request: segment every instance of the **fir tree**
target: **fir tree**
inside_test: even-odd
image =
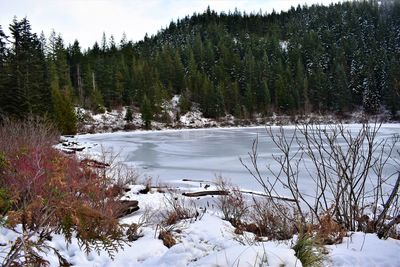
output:
[[[127,107],[126,112],[124,119],[126,121],[129,123],[131,123],[133,120],[133,113],[131,108],[129,107]]]
[[[146,129],[150,129],[151,127],[151,122],[153,119],[153,112],[152,108],[151,103],[147,97],[148,96],[144,95],[142,103],[140,109],[143,122]]]

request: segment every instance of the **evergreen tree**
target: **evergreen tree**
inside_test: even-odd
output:
[[[6,68],[7,50],[6,44],[7,42],[7,37],[3,31],[1,25],[0,26],[0,115],[2,115],[4,111],[3,110],[4,105],[5,105],[4,101],[6,98],[5,93],[6,95],[6,88],[5,88],[7,76]]]
[[[29,21],[25,18],[19,21],[15,18],[10,26],[11,36],[12,37],[11,48],[7,57],[7,78],[3,88],[3,102],[2,108],[4,112],[13,116],[21,117],[29,113],[43,115],[51,110],[51,100],[46,77],[46,64],[41,44],[36,34],[32,33]]]
[[[261,93],[259,97],[259,112],[260,110],[263,114],[267,114],[269,112],[271,100],[270,93],[267,81],[265,80],[264,80],[261,85],[260,88]]]
[[[179,103],[179,110],[181,114],[184,114],[190,111],[191,106],[190,103],[189,98],[190,100],[190,94],[188,90],[187,90],[180,96]]]
[[[140,109],[143,122],[146,129],[150,129],[151,127],[151,122],[153,119],[153,112],[152,108],[151,103],[147,97],[148,96],[144,95],[142,103]]]
[[[400,40],[399,5],[396,1],[385,1],[378,5],[376,1],[342,2],[328,6],[299,6],[281,14],[242,14],[237,11],[230,14],[218,14],[209,9],[203,13],[185,17],[152,37],[146,35],[143,41],[134,43],[123,38],[118,46],[112,35],[108,40],[104,32],[100,45],[96,43],[85,51],[81,51],[78,40],[65,49],[61,36],[53,32],[47,43],[43,35],[39,38],[32,32],[27,18],[20,21],[15,19],[10,26],[11,34],[8,47],[4,32],[0,29],[0,112],[13,116],[24,116],[29,113],[44,115],[54,113],[54,102],[68,95],[70,104],[76,103],[100,111],[104,105],[108,108],[124,105],[142,106],[145,95],[156,118],[160,117],[162,101],[180,93],[182,100],[181,111],[187,111],[193,102],[198,103],[205,116],[216,117],[221,116],[227,112],[240,117],[255,113],[267,114],[273,112],[292,114],[300,112],[322,112],[346,113],[362,106],[367,113],[376,113],[386,107],[394,116],[400,108],[399,83]],[[57,83],[58,89],[54,92],[49,83]],[[56,74],[50,74],[50,67]]]
[[[133,113],[131,108],[129,107],[127,107],[126,114],[124,120],[128,122],[129,123],[131,123],[133,120]]]
[[[80,45],[78,40],[75,40],[72,46],[69,46],[68,51],[68,63],[70,67],[70,74],[72,85],[73,86],[75,95],[78,96],[79,102],[81,106],[85,105],[85,94],[83,86],[83,79],[82,60],[83,54],[82,56]]]
[[[60,83],[58,75],[55,64],[50,60],[49,63],[50,89],[51,88],[53,108],[53,112],[52,116],[58,128],[62,134],[75,134],[77,129],[76,128],[76,124],[77,120],[73,104],[72,103],[72,98],[69,90],[60,90]]]

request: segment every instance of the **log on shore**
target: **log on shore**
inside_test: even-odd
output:
[[[240,190],[241,193],[255,195],[264,197],[271,198],[284,201],[292,202],[296,202],[296,200],[291,198],[278,196],[269,196],[268,194],[255,192],[250,191]]]
[[[228,195],[228,192],[223,190],[209,190],[211,191],[206,191],[188,192],[182,193],[183,196],[192,197],[197,197],[211,195]]]
[[[198,197],[212,195],[228,195],[229,193],[228,191],[224,190],[208,190],[210,191],[204,190],[206,191],[186,192],[182,193],[183,196],[190,197]],[[271,198],[284,201],[291,202],[295,202],[295,200],[291,198],[278,196],[269,196],[266,194],[249,191],[244,191],[244,190],[239,191],[244,194],[250,194],[265,197]]]
[[[103,169],[110,166],[110,164],[106,163],[91,159],[83,159],[80,163],[83,165],[90,167]]]
[[[117,212],[117,217],[120,218],[130,214],[140,209],[138,205],[138,201],[136,200],[124,200],[120,201],[120,203],[121,205]]]

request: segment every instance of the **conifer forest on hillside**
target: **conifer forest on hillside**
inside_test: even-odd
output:
[[[150,37],[146,35],[143,40],[135,43],[124,37],[119,41],[112,36],[103,35],[102,41],[88,48],[82,48],[77,39],[73,44],[65,45],[61,34],[52,33],[49,37],[32,32],[28,18],[14,19],[9,26],[11,36],[6,36],[0,27],[0,113],[5,116],[22,117],[31,114],[53,118],[62,133],[74,133],[76,120],[73,107],[78,106],[97,112],[121,106],[131,106],[145,110],[150,119],[162,113],[162,102],[180,94],[180,111],[182,115],[196,104],[207,118],[217,118],[229,113],[238,118],[251,118],[254,114],[269,115],[274,113],[291,115],[311,113],[344,115],[360,109],[370,115],[386,111],[395,117],[400,108],[400,1],[356,1],[321,6],[317,5],[292,7],[288,12],[264,14],[246,14],[236,10],[232,13],[217,13],[209,9],[200,14],[194,14],[170,23],[169,27]]]

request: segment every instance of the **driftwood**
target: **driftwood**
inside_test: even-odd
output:
[[[91,159],[83,159],[80,163],[83,165],[90,167],[96,168],[100,168],[103,169],[110,166],[108,163],[106,163]]]
[[[86,148],[83,146],[79,146],[79,143],[74,141],[61,141],[63,147],[69,150],[76,151],[82,151]]]
[[[84,150],[86,148],[84,147],[67,147],[67,149],[74,151],[75,151],[79,152]]]
[[[295,200],[291,198],[278,196],[270,196],[264,193],[259,193],[250,191],[240,190],[241,193],[255,195],[265,197],[269,197],[274,199],[286,201],[291,202],[295,202]]]
[[[64,148],[59,150],[68,155],[75,154],[76,154],[76,151]]]
[[[214,184],[215,182],[205,180],[195,179],[190,179],[184,178],[186,179],[182,179],[182,181],[187,182],[196,182],[203,183]]]
[[[228,191],[224,190],[211,190],[209,191],[204,191],[190,192],[186,192],[182,193],[183,196],[190,197],[198,197],[212,195],[228,195],[229,193]],[[254,195],[265,197],[271,197],[266,194],[249,191],[247,191],[241,190],[240,192],[245,194],[249,194]],[[290,202],[294,202],[295,200],[290,198],[277,196],[273,196],[272,198],[284,201]]]
[[[130,214],[138,210],[139,210],[138,201],[136,200],[124,200],[120,201],[121,206],[118,210],[117,213],[117,217],[120,218]]]
[[[189,192],[184,193],[181,195],[188,197],[197,197],[211,195],[228,195],[228,192],[224,190],[209,190],[211,191],[207,191]]]

